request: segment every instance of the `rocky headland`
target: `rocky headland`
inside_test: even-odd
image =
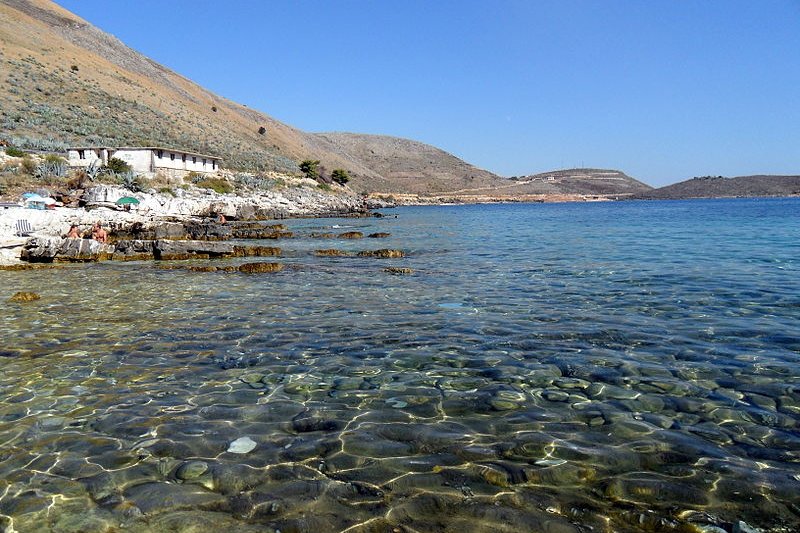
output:
[[[276,255],[264,253],[264,247],[244,247],[228,242],[234,239],[275,239],[292,237],[284,226],[261,221],[297,217],[352,216],[369,216],[368,207],[381,205],[349,192],[334,194],[308,187],[291,187],[250,196],[219,194],[209,190],[178,190],[170,194],[135,193],[120,187],[100,185],[86,190],[80,198],[81,207],[60,207],[45,210],[27,209],[17,206],[0,209],[0,265],[21,267],[31,263],[80,262],[103,260],[162,259]],[[108,233],[108,243],[102,243],[90,238],[91,226],[99,221]],[[115,205],[116,200],[125,196],[134,196],[140,203],[127,210]],[[18,235],[17,222],[26,220],[33,231],[28,235]],[[72,224],[76,224],[81,238],[68,240],[66,234]],[[218,222],[220,215],[226,219],[224,223]]]

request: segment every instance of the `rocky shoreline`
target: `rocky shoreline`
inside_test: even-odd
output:
[[[233,239],[273,239],[291,237],[284,226],[277,224],[265,224],[259,221],[288,218],[343,216],[370,216],[369,208],[385,206],[348,192],[333,194],[300,186],[247,197],[202,190],[175,196],[158,194],[134,193],[120,187],[98,186],[86,191],[81,200],[83,207],[61,207],[50,210],[37,210],[12,207],[0,210],[0,266],[23,268],[32,263],[81,262],[104,260],[136,260],[149,259],[260,256],[264,247],[243,248],[226,241]],[[105,244],[87,238],[69,239],[63,238],[72,223],[78,225],[79,232],[86,237],[92,225],[99,221],[109,233],[109,242]],[[140,203],[129,210],[120,209],[114,202],[123,196],[134,196]],[[27,220],[33,231],[30,236],[16,236],[18,220]],[[221,215],[228,219],[223,225],[215,221]]]

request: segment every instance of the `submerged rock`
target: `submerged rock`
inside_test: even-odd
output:
[[[11,302],[28,302],[38,300],[42,297],[38,293],[25,291],[20,291],[11,296],[8,301]]]
[[[360,239],[364,237],[364,233],[356,231],[352,231],[350,232],[345,232],[338,235],[339,238],[348,239]]]
[[[401,250],[389,249],[379,249],[377,250],[370,250],[358,252],[357,257],[393,258],[400,258],[405,257],[405,253]]]
[[[403,267],[388,267],[382,270],[387,273],[399,275],[410,274],[414,273],[414,269]]]
[[[244,229],[234,229],[232,233],[234,238],[243,239],[276,239],[291,238],[295,235],[291,232],[285,231],[276,231],[268,227],[261,229],[254,229],[250,228]]]
[[[387,238],[391,236],[391,234],[390,233],[382,232],[377,232],[368,235],[368,238]]]
[[[334,249],[321,249],[319,250],[315,250],[315,255],[320,256],[330,256],[335,257],[346,256],[351,255],[345,251]]]
[[[187,461],[180,465],[176,471],[175,476],[181,480],[188,480],[197,478],[204,474],[208,469],[208,463],[201,461]]]
[[[257,257],[278,256],[282,256],[282,248],[262,246],[245,246],[235,245],[233,248],[233,255],[237,257]]]
[[[154,242],[154,255],[156,259],[163,260],[175,260],[196,258],[229,257],[234,254],[234,245],[223,242],[197,241],[182,241],[158,240]]]
[[[219,270],[216,266],[189,266],[186,270],[197,272],[215,272]]]
[[[283,268],[283,264],[279,263],[258,262],[256,263],[246,263],[239,266],[238,271],[246,273],[269,273],[281,271]]]

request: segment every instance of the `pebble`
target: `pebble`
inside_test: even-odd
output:
[[[749,525],[743,521],[738,521],[733,524],[732,533],[759,533],[758,530]]]
[[[258,444],[249,437],[242,437],[231,442],[227,450],[230,453],[244,454],[248,453],[254,449]]]
[[[177,470],[175,475],[178,479],[185,480],[193,479],[202,476],[208,469],[208,463],[201,461],[189,461],[182,464]]]
[[[549,401],[558,402],[565,402],[569,400],[570,396],[569,394],[563,391],[555,390],[546,390],[542,392],[542,396]]]

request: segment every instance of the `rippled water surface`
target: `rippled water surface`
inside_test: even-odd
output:
[[[0,273],[0,528],[9,531],[398,531],[619,532],[632,531],[799,531],[800,519],[800,199],[404,208],[386,211],[387,218],[287,220],[296,238],[278,241],[287,269],[271,274],[162,270],[156,262],[113,263]],[[315,257],[314,249],[404,249],[406,258]],[[391,232],[389,239],[332,240],[307,237],[313,232]],[[39,292],[41,301],[5,303],[19,289]],[[386,266],[412,268],[413,274],[391,275]]]

